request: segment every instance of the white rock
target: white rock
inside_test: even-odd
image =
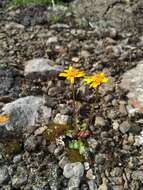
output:
[[[50,37],[47,41],[46,43],[47,45],[51,43],[55,43],[59,40],[58,39],[55,35],[54,37]]]
[[[62,115],[59,113],[57,114],[56,115],[54,119],[54,123],[61,124],[61,125],[65,125],[69,123],[70,117],[67,115]]]

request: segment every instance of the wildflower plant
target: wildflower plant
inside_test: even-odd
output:
[[[75,68],[70,65],[68,69],[66,69],[58,75],[61,77],[64,77],[69,81],[71,89],[73,101],[73,123],[74,128],[70,129],[66,132],[67,136],[74,139],[69,144],[69,148],[78,149],[81,154],[83,154],[85,150],[85,146],[83,142],[82,144],[81,138],[85,138],[89,136],[90,134],[90,130],[89,132],[88,128],[90,125],[93,117],[93,113],[95,108],[95,104],[92,105],[92,108],[90,114],[89,113],[88,123],[83,123],[87,126],[82,129],[77,122],[78,120],[76,108],[75,91],[75,83],[77,78],[83,78],[83,83],[88,84],[90,89],[91,88],[95,90],[93,90],[93,95],[96,95],[98,88],[101,84],[105,83],[109,80],[108,79],[103,72],[98,73],[94,73],[89,76],[86,76],[84,71],[81,71]],[[75,129],[75,134],[74,132]]]

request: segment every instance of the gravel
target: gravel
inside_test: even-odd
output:
[[[0,77],[1,81],[0,86],[0,113],[6,113],[10,114],[10,120],[5,124],[1,124],[0,131],[0,186],[1,190],[22,189],[28,190],[32,189],[37,190],[42,190],[49,189],[56,190],[61,189],[66,190],[70,189],[75,190],[94,190],[121,189],[141,190],[142,186],[142,169],[143,160],[142,155],[143,151],[142,146],[143,142],[142,127],[142,110],[140,109],[142,105],[142,61],[143,53],[141,44],[142,40],[140,36],[129,33],[119,33],[116,29],[97,26],[96,23],[88,25],[83,18],[79,20],[75,15],[67,10],[62,8],[62,12],[58,9],[53,12],[51,8],[30,6],[32,7],[26,7],[4,11],[0,14]],[[88,129],[90,134],[86,139],[78,135],[79,140],[85,141],[86,149],[82,158],[77,151],[68,148],[69,143],[72,139],[76,139],[76,133],[73,138],[65,136],[65,132],[60,138],[51,141],[45,137],[45,131],[51,130],[53,122],[70,126],[72,119],[73,104],[71,90],[68,81],[56,74],[64,68],[68,68],[69,64],[74,65],[88,74],[104,71],[109,79],[108,83],[101,85],[97,93],[86,85],[81,85],[80,81],[75,84],[75,94],[77,110],[79,114],[78,126],[84,127],[90,112],[90,108],[94,105],[93,117]],[[56,15],[60,21],[54,21]],[[48,16],[54,14],[54,19]],[[16,151],[18,147],[15,145],[20,145],[20,149]]]

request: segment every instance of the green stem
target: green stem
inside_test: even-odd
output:
[[[96,99],[92,105],[91,112],[90,110],[89,118],[87,124],[87,126],[90,126],[93,118],[93,115],[96,104]],[[96,96],[96,91],[94,91],[94,95]]]
[[[76,118],[77,120],[76,107],[75,94],[75,88],[73,83],[71,86],[72,93],[73,103],[73,124],[75,129],[77,129]]]

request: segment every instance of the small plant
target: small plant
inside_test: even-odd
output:
[[[70,65],[68,69],[66,70],[65,70],[58,75],[61,77],[66,77],[66,79],[70,82],[70,86],[72,94],[73,102],[73,121],[74,119],[73,126],[76,130],[77,129],[76,120],[77,120],[76,113],[76,108],[75,93],[75,88],[74,83],[75,85],[75,80],[76,78],[80,78],[85,76],[85,73],[84,72],[74,68]]]
[[[84,154],[85,152],[86,147],[83,141],[81,140],[73,140],[69,142],[69,147],[70,149],[79,150],[80,155],[81,154]]]

